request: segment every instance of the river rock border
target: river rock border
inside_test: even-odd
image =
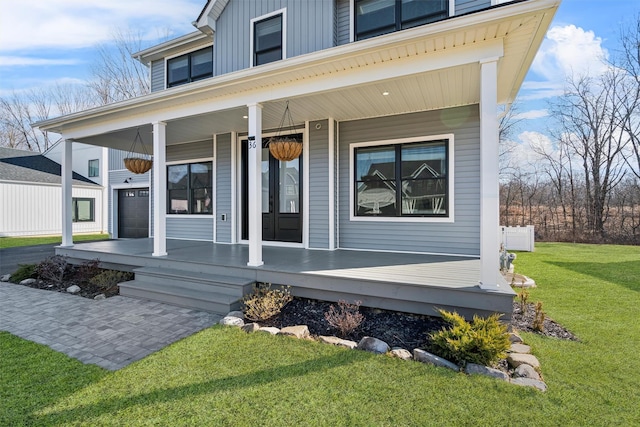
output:
[[[317,341],[346,348],[367,351],[377,354],[384,354],[404,360],[414,360],[419,362],[426,363],[471,375],[477,374],[491,377],[517,385],[533,387],[543,392],[548,389],[540,374],[540,364],[537,358],[531,354],[531,347],[525,344],[520,336],[512,331],[510,335],[511,346],[506,360],[511,369],[511,375],[505,371],[472,363],[468,363],[463,367],[421,349],[415,348],[412,353],[406,349],[398,347],[391,348],[387,343],[374,337],[363,337],[358,343],[333,336],[318,336]],[[300,339],[313,339],[306,325],[298,325],[285,327],[281,329],[273,327],[262,327],[257,323],[245,323],[244,314],[240,311],[231,311],[218,322],[222,325],[238,327],[248,333],[268,333],[272,335],[283,335],[290,336]]]

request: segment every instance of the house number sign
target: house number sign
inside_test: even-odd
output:
[[[251,149],[256,149],[256,145],[255,136],[249,136],[248,139],[248,148]]]

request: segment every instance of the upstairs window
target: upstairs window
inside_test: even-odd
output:
[[[256,66],[272,62],[283,59],[283,14],[280,13],[261,20],[257,20],[253,22],[253,65]]]
[[[441,20],[449,17],[448,5],[450,0],[355,0],[355,40],[360,40]]]
[[[88,177],[99,177],[99,159],[93,159],[88,161]]]
[[[167,87],[175,86],[195,81],[213,76],[213,66],[212,47],[209,47],[167,60]]]

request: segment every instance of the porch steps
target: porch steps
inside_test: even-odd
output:
[[[248,279],[182,270],[148,267],[134,269],[135,279],[130,281],[119,284],[121,295],[129,297],[157,301],[180,306],[225,314],[232,310],[240,309],[242,296],[251,290],[252,285],[255,281]]]

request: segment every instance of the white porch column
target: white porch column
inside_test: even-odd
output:
[[[166,246],[166,167],[166,122],[153,122],[153,167],[152,171],[153,187],[153,218],[154,222],[153,227],[153,243],[154,247],[153,256],[163,256],[167,255]]]
[[[497,105],[497,65],[499,58],[495,57],[480,62],[481,69],[480,102],[480,152],[481,194],[481,222],[480,245],[481,269],[480,288],[485,289],[499,289],[498,281],[499,269],[499,152],[498,144],[499,132]]]
[[[249,258],[247,266],[263,266],[262,251],[262,170],[262,105],[257,103],[248,104],[248,208]]]
[[[62,238],[61,247],[73,247],[72,228],[72,179],[73,175],[72,156],[72,150],[73,142],[70,140],[64,140],[63,145],[61,177],[62,201]]]

